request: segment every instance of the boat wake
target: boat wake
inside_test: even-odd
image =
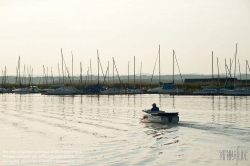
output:
[[[241,139],[244,141],[250,141],[250,138],[248,137],[250,134],[250,127],[240,127],[233,125],[222,124],[210,123],[202,123],[196,122],[181,121],[178,125],[179,127],[183,127],[195,129],[201,130],[213,133],[214,134],[222,135],[227,136],[232,136],[236,135],[240,136],[240,140]]]

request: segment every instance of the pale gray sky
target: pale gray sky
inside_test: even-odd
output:
[[[83,71],[85,74],[89,64],[89,60],[92,59],[93,73],[97,73],[97,69],[96,50],[98,49],[103,68],[106,69],[108,61],[112,62],[112,57],[114,57],[120,74],[127,74],[127,65],[130,60],[130,74],[133,72],[133,57],[136,56],[136,73],[139,73],[140,63],[142,60],[142,73],[152,73],[158,50],[158,45],[161,44],[161,74],[172,74],[172,51],[175,50],[182,73],[192,73],[211,74],[211,52],[214,51],[214,66],[216,66],[216,57],[218,56],[221,69],[224,73],[224,61],[227,57],[227,61],[234,56],[236,43],[238,43],[238,55],[241,65],[241,72],[245,71],[245,66],[246,60],[250,60],[250,0],[0,0],[0,69],[3,70],[6,65],[9,75],[15,75],[15,70],[18,63],[18,56],[21,55],[21,65],[31,65],[34,71],[34,75],[42,75],[42,65],[53,67],[54,76],[58,74],[58,62],[61,68],[61,47],[67,63],[71,70],[71,51],[73,51],[74,57],[74,73],[79,75],[79,62],[83,62]]]

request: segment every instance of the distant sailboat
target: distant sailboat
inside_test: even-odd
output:
[[[235,58],[235,62],[234,77],[234,89],[230,90],[225,89],[224,92],[223,90],[224,95],[245,95],[249,96],[250,94],[250,89],[246,87],[247,88],[243,88],[237,87],[236,80],[236,64],[237,48],[237,43],[236,45],[236,49]]]
[[[160,46],[159,44],[159,49],[158,53],[159,57],[159,62],[158,60],[159,64],[159,87],[153,88],[148,89],[147,92],[156,93],[161,89],[162,89],[161,79],[160,74]],[[152,81],[153,76],[152,74],[151,83]],[[153,69],[153,73],[154,75],[154,71]],[[154,68],[155,70],[155,67]]]
[[[171,83],[161,83],[162,85],[162,89],[161,87],[158,91],[159,94],[174,94],[183,93],[186,88],[186,87],[179,88],[175,86],[177,85],[174,84],[175,79],[174,78],[174,62],[175,58],[177,63],[177,60],[175,56],[175,52],[173,49],[173,82]]]
[[[99,92],[102,94],[120,94],[125,92],[121,90],[114,86],[114,68],[116,67],[115,64],[114,57],[113,60],[113,86],[107,88],[107,89]],[[109,71],[109,68],[108,69]],[[118,76],[119,78],[119,75]],[[119,79],[120,81],[120,78]]]
[[[62,86],[62,87],[55,89],[51,89],[49,90],[44,94],[49,95],[70,95],[74,93],[74,90],[72,89],[70,89],[67,87]]]
[[[49,95],[70,95],[75,93],[77,89],[73,86],[72,79],[71,80],[70,78],[69,71],[64,60],[62,50],[61,48],[62,64],[62,70],[63,76],[61,77],[63,77],[62,81],[63,79],[63,84],[61,85],[55,85],[51,87],[57,87],[54,89],[55,88],[51,88],[44,94]],[[72,85],[68,87],[64,86],[64,84],[66,80],[65,78],[66,76],[66,72],[67,72],[69,80],[70,80],[71,84]],[[72,55],[72,77],[73,79],[73,54],[71,51]],[[65,64],[65,77],[64,76],[64,72],[63,67]]]
[[[192,93],[194,94],[198,94],[207,95],[211,94],[210,95],[214,94],[218,94],[219,92],[219,88],[214,88],[214,84],[213,73],[213,51],[212,54],[212,80],[211,78],[212,82],[212,85],[211,86],[207,86],[201,87],[204,89],[200,90],[196,90]]]
[[[141,91],[137,88],[136,89],[135,80],[135,56],[134,58],[134,87],[133,88],[129,87],[126,89],[126,93],[129,94],[140,94],[143,92]]]
[[[6,66],[5,67],[5,71],[3,72],[2,70],[2,86],[5,85],[6,85],[7,76],[5,75],[7,75]],[[6,93],[9,91],[7,89],[0,87],[0,93]]]
[[[19,75],[19,83],[20,87],[11,91],[14,93],[19,94],[29,94],[30,92],[28,88],[23,87],[21,83],[20,68],[20,55],[19,57],[18,63]]]

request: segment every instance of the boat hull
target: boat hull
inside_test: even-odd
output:
[[[156,88],[148,89],[147,92],[157,93],[161,88],[162,90],[162,87],[158,87]]]
[[[149,114],[147,114],[143,116],[142,121],[142,122],[151,123],[178,123],[179,121],[179,116],[157,116]]]
[[[30,94],[30,91],[28,89],[24,88],[21,88],[17,89],[11,91],[17,94]]]
[[[46,94],[47,95],[71,95],[75,92],[74,91],[66,90],[49,90],[51,91],[47,91]]]
[[[100,91],[101,94],[121,94],[125,93],[125,92],[116,88],[110,88],[103,91]]]
[[[224,93],[224,95],[241,95],[250,96],[250,90],[226,90],[222,93]]]
[[[142,111],[146,113],[147,114],[144,114],[143,118],[141,120],[142,122],[147,123],[178,123],[179,121],[179,119],[178,112],[172,112],[156,111],[144,110]]]
[[[175,89],[159,89],[158,92],[160,94],[170,94],[174,93],[178,94],[179,93],[183,93],[185,89],[186,88],[178,88],[180,89],[177,88]]]
[[[139,90],[128,90],[127,89],[126,94],[142,94],[143,92]]]
[[[223,93],[217,90],[213,89],[209,90],[211,89],[207,89],[205,90],[196,90],[192,93],[195,94],[208,95],[212,95],[221,94]]]

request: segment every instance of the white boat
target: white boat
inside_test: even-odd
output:
[[[182,93],[184,92],[186,88],[177,88],[179,87],[172,89],[163,89],[163,88],[159,90],[158,91],[159,94],[170,94],[177,93],[175,94]]]
[[[143,110],[141,111],[145,113],[145,115],[144,113],[142,120],[141,118],[141,122],[146,123],[178,123],[179,121],[179,119],[178,112],[171,112],[159,111]]]
[[[120,90],[115,87],[111,87],[103,91],[100,91],[101,94],[119,94],[124,93],[124,92]]]
[[[214,89],[203,89],[201,90],[196,90],[192,93],[195,94],[218,94],[218,90]]]
[[[79,94],[83,93],[83,91],[78,89],[73,86],[69,86],[71,87],[63,87],[66,89],[70,91],[74,91],[74,94]]]
[[[207,93],[207,95],[211,94],[209,95],[216,94],[220,94],[221,93],[219,89],[211,88],[205,88],[201,90],[197,90],[193,91],[193,94],[201,94],[206,95]]]
[[[160,89],[161,91],[162,87],[155,87],[157,88],[152,88],[147,90],[147,92],[152,92],[157,93]]]
[[[158,93],[161,94],[171,94],[176,93],[176,94],[184,92],[184,90],[187,88],[185,87],[180,88],[176,87],[174,83],[163,83],[163,87],[159,89],[158,88]]]
[[[237,89],[229,90],[224,90],[223,93],[225,95],[241,95],[250,96],[250,89],[248,88],[235,88]]]
[[[9,91],[7,89],[3,88],[0,87],[0,93],[7,93]]]
[[[36,86],[30,86],[30,90],[29,88],[30,93],[40,93],[40,89]]]
[[[64,87],[59,87],[61,88],[53,89],[48,90],[45,94],[48,95],[70,95],[74,93],[74,90],[69,89]]]
[[[29,94],[30,92],[28,88],[20,88],[12,90],[13,93],[20,94]]]
[[[141,94],[144,93],[140,90],[136,88],[127,88],[126,90],[126,94]]]

